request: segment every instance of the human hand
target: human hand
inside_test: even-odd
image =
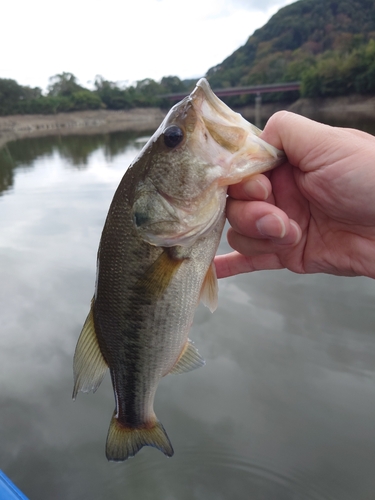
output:
[[[261,136],[264,140],[285,151],[288,161],[265,175],[257,175],[229,188],[227,206],[227,217],[232,227],[228,231],[228,242],[236,251],[226,255],[216,256],[215,261],[218,278],[258,270],[286,268],[297,273],[325,273],[348,276],[364,275],[375,278],[375,137],[360,131],[327,126],[283,110],[273,115],[268,122]]]

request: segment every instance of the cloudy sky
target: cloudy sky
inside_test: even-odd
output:
[[[0,32],[0,78],[13,78],[23,85],[38,86],[45,89],[50,76],[66,71],[75,74],[82,85],[89,86],[98,74],[111,81],[130,83],[148,77],[158,80],[163,76],[176,75],[182,79],[203,76],[209,68],[219,63],[245,42],[254,30],[264,25],[278,9],[296,0],[191,0],[184,2],[175,0],[65,0],[61,3],[48,0],[15,0],[4,2],[1,10],[2,24]]]

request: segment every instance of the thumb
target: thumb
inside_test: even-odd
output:
[[[284,150],[290,163],[304,171],[314,170],[322,165],[317,161],[320,156],[332,146],[332,141],[342,139],[335,128],[317,122],[299,115],[286,111],[280,111],[271,116],[266,125],[261,135],[262,139],[279,149]]]

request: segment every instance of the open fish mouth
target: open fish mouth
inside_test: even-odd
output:
[[[273,167],[285,160],[285,154],[260,138],[261,130],[249,122],[239,113],[235,112],[216,96],[205,77],[197,82],[196,87],[190,96],[195,106],[198,110],[205,128],[215,142],[232,155],[230,165],[226,165],[226,172],[220,180],[220,185],[230,185],[243,180],[245,170],[248,176],[255,174],[249,168],[250,163],[256,164],[256,170],[266,170]]]
[[[201,78],[197,83],[195,88],[191,95],[192,100],[201,96],[203,108],[201,113],[207,118],[212,118],[217,122],[233,126],[234,125],[239,125],[243,126],[245,123],[247,130],[250,127],[252,131],[258,135],[262,132],[256,127],[245,120],[240,114],[235,112],[230,108],[221,100],[220,100],[212,90],[208,82],[205,78]]]

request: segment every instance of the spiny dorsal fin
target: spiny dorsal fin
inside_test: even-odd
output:
[[[205,360],[201,356],[190,340],[188,339],[180,356],[178,360],[169,373],[176,374],[188,372],[205,365]]]
[[[145,295],[155,299],[159,298],[167,288],[183,261],[183,259],[175,259],[165,248],[163,251],[155,261],[145,273],[143,277],[136,283],[136,290]]]
[[[209,308],[212,313],[216,310],[218,303],[218,283],[216,273],[216,269],[214,263],[212,262],[208,270],[204,279],[200,294],[200,298],[205,306]]]
[[[101,383],[108,368],[108,366],[104,359],[99,347],[94,325],[93,311],[92,305],[78,340],[74,356],[73,366],[74,374],[74,380],[73,399],[75,399],[78,391],[87,392],[91,391],[95,392]]]
[[[161,423],[157,420],[150,426],[144,426],[140,428],[132,427],[126,427],[119,422],[115,414],[114,414],[111,421],[108,433],[106,447],[106,455],[108,460],[117,462],[122,461],[134,456],[143,446],[152,446],[158,449],[170,458],[174,452],[172,446],[164,428]]]

